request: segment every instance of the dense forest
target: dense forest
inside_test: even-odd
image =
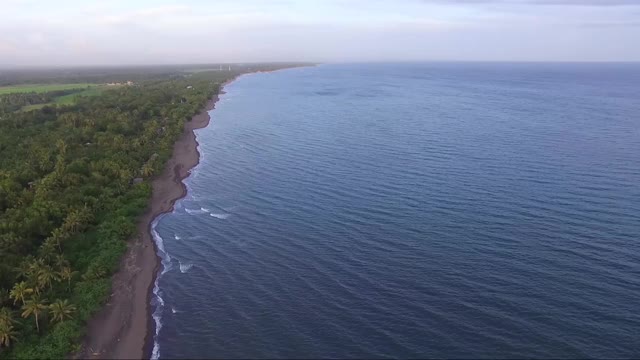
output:
[[[134,234],[136,220],[145,210],[151,189],[148,179],[159,173],[171,155],[173,144],[182,131],[184,126],[220,88],[221,84],[243,72],[259,69],[270,70],[286,65],[255,66],[239,67],[234,71],[205,71],[186,73],[152,73],[136,77],[141,80],[133,86],[125,86],[105,91],[99,96],[78,98],[73,105],[48,106],[32,111],[17,111],[26,103],[46,102],[60,93],[44,93],[8,94],[0,96],[0,260],[0,357],[23,358],[62,357],[75,350],[86,320],[102,304],[109,292],[111,274],[116,270],[129,238]],[[77,81],[88,81],[79,75]]]

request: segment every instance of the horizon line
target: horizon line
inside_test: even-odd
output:
[[[640,64],[640,60],[364,60],[360,61],[267,61],[223,62],[197,63],[151,63],[143,64],[139,63],[107,64],[93,64],[89,63],[81,64],[34,65],[0,65],[0,70],[49,70],[62,69],[83,68],[87,69],[96,68],[137,68],[150,67],[154,68],[171,67],[186,67],[222,65],[224,66],[233,65],[239,66],[256,65],[281,64],[317,65],[340,64],[371,64],[424,63],[500,63],[545,64]]]

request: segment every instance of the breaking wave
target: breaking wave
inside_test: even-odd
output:
[[[181,272],[184,273],[188,272],[193,266],[193,264],[183,264],[183,263],[179,261],[179,267]]]
[[[200,209],[191,209],[185,208],[185,211],[189,214],[202,214],[209,213],[210,211],[209,209],[201,207]]]
[[[155,360],[159,358],[159,345],[157,337],[162,327],[161,315],[165,304],[162,294],[159,287],[159,281],[160,277],[171,269],[171,257],[165,250],[163,238],[159,234],[156,229],[157,224],[162,216],[158,216],[152,223],[151,230],[152,236],[157,248],[157,254],[161,259],[162,270],[155,279],[153,291],[154,297],[151,304],[156,306],[152,315],[155,323],[155,332],[153,348],[151,358]]]

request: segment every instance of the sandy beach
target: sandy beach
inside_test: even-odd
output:
[[[199,163],[198,145],[194,131],[207,126],[211,120],[208,111],[214,108],[218,95],[208,101],[204,109],[185,124],[184,132],[174,145],[173,154],[162,173],[152,181],[153,193],[147,210],[140,220],[137,227],[137,237],[131,240],[119,270],[113,277],[112,294],[104,306],[88,323],[86,336],[78,358],[110,359],[137,359],[150,357],[154,324],[151,317],[152,308],[150,304],[150,299],[156,275],[161,262],[156,253],[155,243],[150,232],[152,222],[158,215],[172,211],[175,201],[185,196],[187,190],[182,180],[189,176],[191,169]]]

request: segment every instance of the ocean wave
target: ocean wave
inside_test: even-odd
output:
[[[214,217],[218,219],[227,219],[232,214],[224,214],[214,213],[210,213],[210,216]]]
[[[162,237],[157,233],[156,227],[158,222],[156,219],[152,224],[151,230],[152,236],[156,244],[158,256],[161,258],[161,262],[163,269],[160,275],[164,274],[170,270],[172,266],[171,261],[171,257],[165,249],[164,245],[164,241]]]
[[[164,301],[161,296],[158,283],[158,278],[156,278],[153,291],[156,301],[156,307],[152,315],[155,323],[155,332],[154,341],[151,358],[153,360],[159,359],[159,347],[158,336],[160,331],[162,327],[161,317],[162,311],[164,307]]]
[[[193,264],[183,264],[183,263],[179,261],[179,267],[181,272],[184,273],[188,272],[193,266]]]
[[[209,209],[201,207],[200,209],[191,209],[185,208],[185,212],[186,212],[189,214],[202,214],[209,213],[210,211]]]
[[[177,240],[181,240],[182,239],[179,235],[175,234],[174,235],[174,239]]]
[[[156,230],[160,217],[158,217],[152,222],[151,229],[152,237],[156,244],[157,252],[158,256],[161,258],[161,262],[163,269],[159,275],[155,279],[153,291],[154,296],[155,308],[152,315],[155,323],[155,330],[154,343],[151,358],[155,360],[159,358],[159,349],[158,336],[162,326],[161,316],[165,303],[159,287],[159,280],[161,276],[171,269],[171,258],[165,249],[163,239]]]

